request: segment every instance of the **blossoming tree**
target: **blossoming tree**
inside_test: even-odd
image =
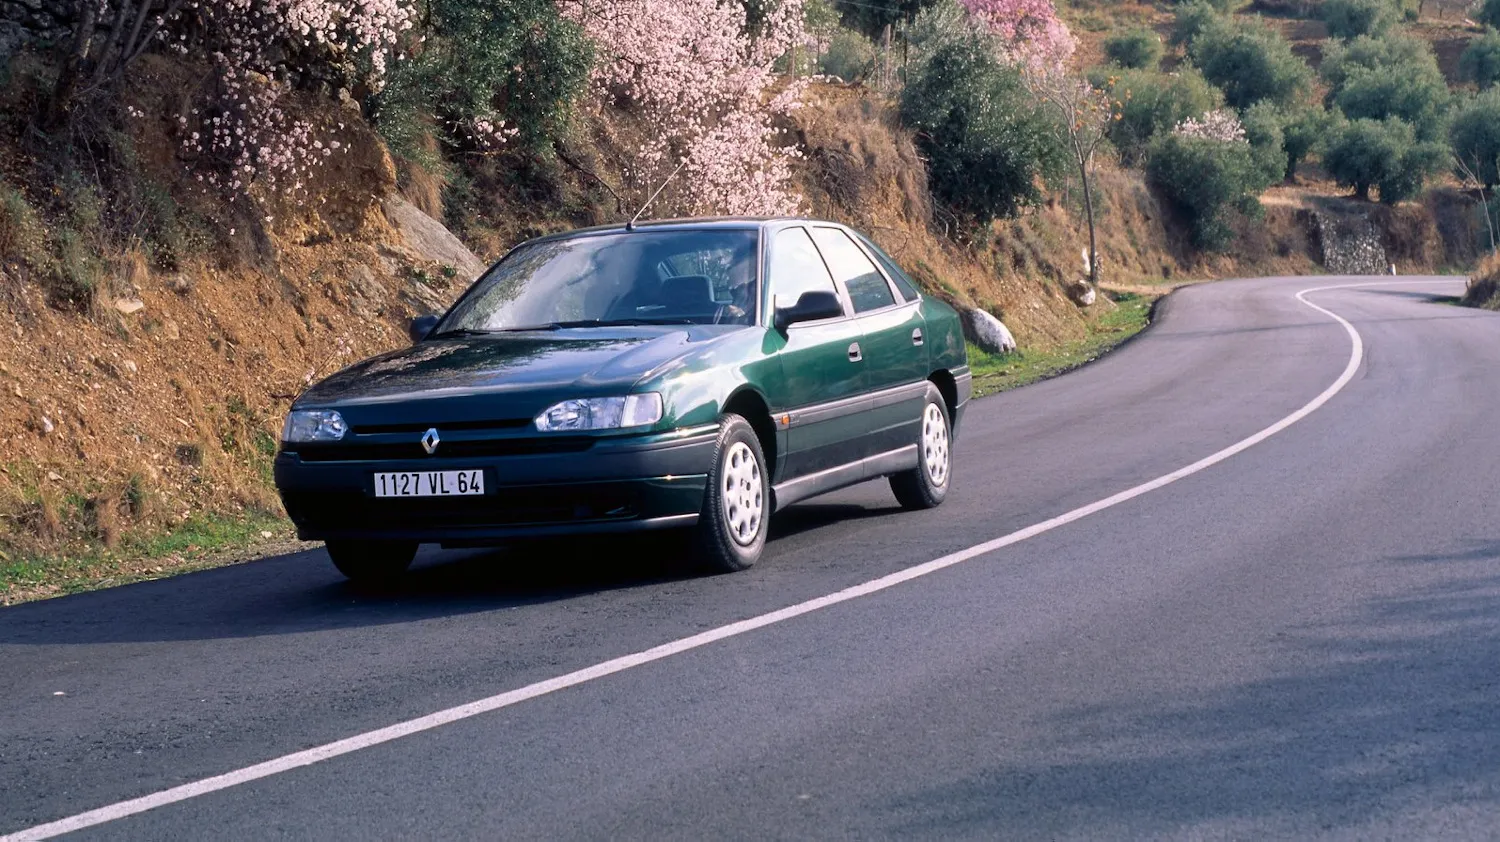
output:
[[[1052,0],[959,0],[971,17],[979,22],[1000,40],[1002,49],[1010,60],[1033,67],[1062,68],[1071,57],[1077,46],[1076,40],[1058,14]]]
[[[643,201],[676,171],[673,195],[680,212],[770,215],[794,212],[801,200],[790,192],[790,163],[798,151],[778,143],[773,121],[797,107],[802,85],[782,82],[773,69],[774,61],[804,39],[802,0],[784,0],[766,10],[751,32],[743,4],[704,0],[559,0],[564,13],[582,24],[598,51],[591,84],[598,101],[630,109],[649,130],[628,153],[627,175],[630,191]]]

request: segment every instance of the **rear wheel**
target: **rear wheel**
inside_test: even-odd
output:
[[[770,504],[769,477],[762,448],[753,428],[742,416],[727,413],[721,417],[721,430],[694,539],[696,554],[703,565],[713,572],[735,572],[752,566],[760,557],[765,541]]]
[[[354,540],[334,540],[325,542],[325,547],[335,567],[349,579],[357,584],[378,585],[387,585],[398,581],[413,561],[419,545],[414,542],[401,542]]]
[[[918,464],[915,468],[890,476],[890,486],[899,503],[906,509],[927,509],[940,505],[946,497],[951,476],[951,425],[946,404],[936,385],[928,384],[924,401],[918,439]]]

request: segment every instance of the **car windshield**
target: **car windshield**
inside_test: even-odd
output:
[[[520,247],[478,281],[431,335],[602,325],[651,324],[754,324],[759,293],[757,276],[758,230],[713,230],[638,231],[547,240]]]

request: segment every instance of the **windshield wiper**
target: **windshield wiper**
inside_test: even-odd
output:
[[[588,327],[643,326],[660,325],[688,325],[697,324],[692,319],[680,318],[637,318],[608,320],[594,319],[554,322],[546,326],[552,329],[558,329]]]
[[[495,331],[468,328],[454,328],[431,334],[427,338],[431,339],[488,335]]]

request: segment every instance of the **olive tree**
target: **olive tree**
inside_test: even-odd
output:
[[[1463,163],[1468,175],[1478,181],[1481,186],[1492,188],[1500,185],[1500,87],[1492,87],[1462,104],[1458,109],[1449,131],[1449,138],[1455,158]]]
[[[1319,12],[1327,25],[1329,35],[1336,38],[1348,39],[1364,35],[1380,35],[1389,30],[1397,21],[1398,9],[1394,0],[1325,0]]]
[[[1406,36],[1391,35],[1383,38],[1360,37],[1346,45],[1334,44],[1328,48],[1320,72],[1329,85],[1328,105],[1336,108],[1352,119],[1383,120],[1394,117],[1415,128],[1422,140],[1434,140],[1441,137],[1450,102],[1450,92],[1432,51],[1426,42]]]
[[[1500,30],[1489,28],[1484,35],[1473,40],[1460,56],[1459,67],[1461,75],[1467,80],[1475,82],[1481,89],[1490,87],[1500,82]]]
[[[1359,198],[1369,200],[1371,187],[1378,188],[1381,203],[1392,204],[1418,195],[1430,177],[1442,170],[1449,161],[1448,148],[1443,144],[1421,140],[1410,125],[1395,117],[1381,121],[1361,118],[1344,122],[1331,133],[1323,158],[1323,167],[1342,185],[1351,187]]]
[[[1259,101],[1269,101],[1279,105],[1291,105],[1305,97],[1309,91],[1313,73],[1307,63],[1292,52],[1290,44],[1278,33],[1264,25],[1255,23],[1210,26],[1189,44],[1188,54],[1207,80],[1222,90],[1227,104],[1237,109],[1245,109]]]

